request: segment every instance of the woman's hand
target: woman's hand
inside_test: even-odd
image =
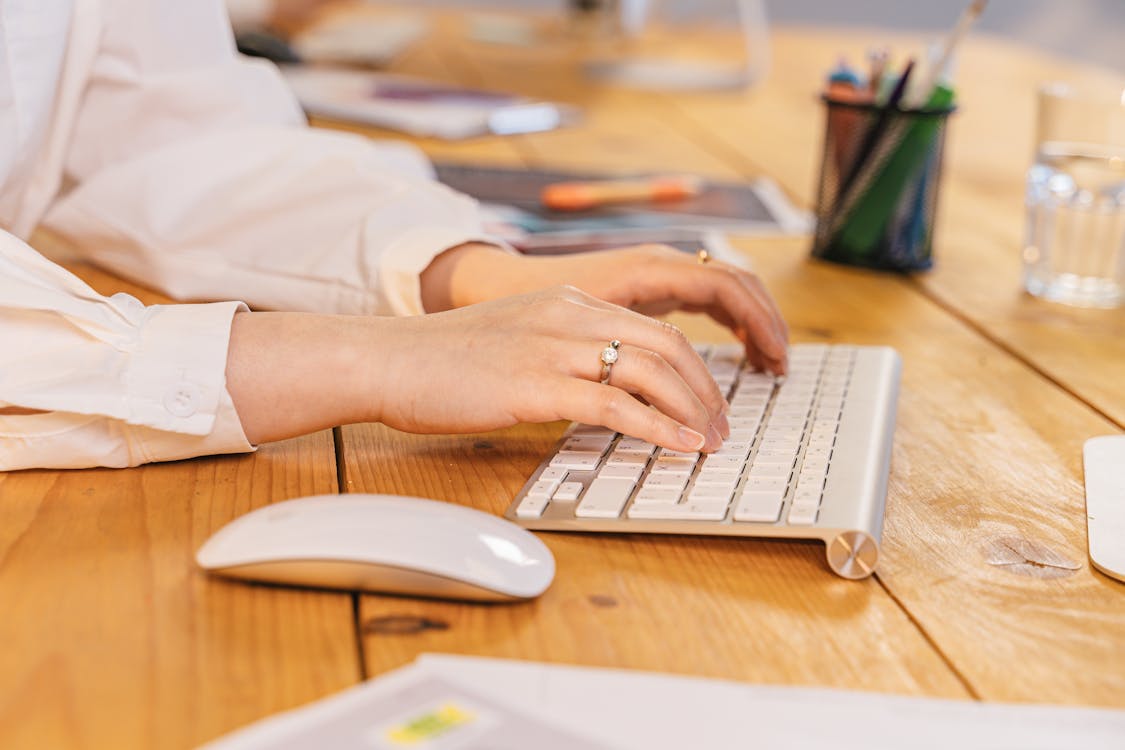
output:
[[[696,257],[663,245],[645,245],[615,250],[551,257],[528,257],[509,254],[489,245],[471,244],[458,247],[438,257],[422,276],[423,299],[428,310],[445,309],[562,284],[572,285],[604,301],[650,314],[661,314],[677,309],[692,312],[703,312],[730,329],[745,346],[748,361],[759,368],[783,375],[787,367],[788,329],[771,297],[755,274],[716,260],[701,265]]]
[[[376,420],[402,430],[424,433],[457,433],[485,431],[523,422],[544,422],[565,419],[600,425],[680,451],[715,450],[729,433],[725,401],[699,356],[676,327],[600,300],[571,287],[556,288],[431,315],[408,318],[351,318],[278,313],[236,315],[228,364],[228,386],[250,442],[273,440],[341,423]],[[619,357],[602,385],[600,355],[611,340],[620,340]]]

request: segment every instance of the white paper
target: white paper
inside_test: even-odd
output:
[[[260,750],[297,747],[284,741],[300,733],[308,740],[310,727],[330,726],[337,716],[360,709],[370,710],[402,691],[429,684],[455,689],[464,701],[477,701],[493,712],[491,719],[518,723],[524,748],[548,748],[568,733],[586,738],[577,746],[682,750],[689,748],[832,748],[836,750],[985,748],[1119,750],[1125,747],[1125,711],[1085,708],[968,702],[907,697],[827,689],[753,685],[645,672],[572,667],[529,662],[426,654],[414,664],[310,706],[255,725],[210,746],[207,750]],[[333,741],[332,748],[373,748],[372,743],[349,745]]]

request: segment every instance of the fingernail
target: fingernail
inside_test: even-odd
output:
[[[722,445],[723,439],[719,432],[717,430],[714,425],[709,425],[707,441],[704,450],[708,452],[712,452],[718,449]]]
[[[720,413],[715,422],[716,427],[724,440],[730,437],[730,427],[728,419],[726,415],[730,407],[725,403]]]
[[[682,426],[678,428],[678,435],[685,450],[692,451],[699,451],[705,446],[705,439],[702,434],[687,427]]]

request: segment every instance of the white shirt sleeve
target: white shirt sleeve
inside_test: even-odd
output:
[[[426,159],[403,144],[376,144],[360,136],[310,129],[278,71],[270,64],[237,56],[221,0],[102,0],[102,36],[74,123],[64,169],[74,187],[51,208],[44,222],[73,243],[84,257],[116,273],[182,300],[243,299],[255,308],[372,314],[421,314],[418,274],[442,251],[471,240],[490,241],[482,232],[476,202],[435,182]]]
[[[0,352],[0,412],[14,408],[39,412],[27,414],[0,413],[0,470],[31,468],[121,467],[199,455],[251,451],[224,381],[232,317],[244,305],[234,302],[193,305],[144,305],[125,293],[107,299],[9,234],[0,232]]]

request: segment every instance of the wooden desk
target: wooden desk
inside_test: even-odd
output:
[[[23,472],[0,477],[0,747],[186,747],[405,663],[427,650],[658,670],[767,683],[818,685],[965,699],[1125,706],[1125,587],[1090,569],[1087,558],[1080,450],[1084,438],[1125,429],[1125,311],[1077,311],[1032,300],[1019,293],[1022,173],[1029,159],[1032,91],[1042,79],[1104,77],[1107,73],[1062,63],[997,40],[973,38],[961,64],[962,104],[951,135],[933,272],[909,279],[809,262],[804,239],[740,242],[788,315],[795,340],[891,344],[903,354],[905,367],[879,574],[853,583],[831,575],[816,544],[715,539],[544,534],[559,563],[556,583],[538,601],[508,606],[482,606],[268,588],[209,579],[192,567],[191,554],[218,526],[256,506],[305,494],[336,491],[398,492],[439,498],[500,512],[558,435],[562,425],[526,426],[478,437],[418,437],[362,425],[267,447],[255,455],[187,461],[123,471]],[[459,40],[446,20],[436,38],[404,56],[400,69],[572,101],[587,108],[587,122],[567,131],[459,144],[420,142],[435,157],[509,164],[690,170],[721,177],[774,176],[798,202],[809,202],[822,131],[815,89],[842,50],[858,58],[869,43],[887,36],[783,29],[775,33],[772,77],[749,93],[673,96],[596,88],[581,81],[571,61],[539,51],[484,47]],[[403,615],[446,627],[387,635],[379,618]],[[78,269],[100,289],[157,298],[88,268]],[[725,338],[712,324],[677,319],[699,338]],[[715,35],[706,41],[718,51],[732,41]]]

